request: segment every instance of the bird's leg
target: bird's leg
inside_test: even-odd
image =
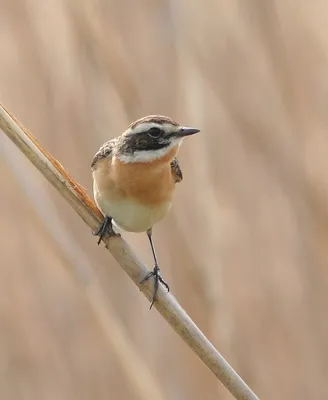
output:
[[[153,276],[154,276],[154,291],[152,301],[150,306],[150,310],[151,309],[154,303],[157,298],[157,294],[159,285],[159,282],[163,284],[169,293],[169,285],[164,281],[160,275],[160,270],[158,264],[155,250],[152,238],[152,229],[148,229],[150,230],[147,230],[147,234],[150,244],[155,264],[155,265],[153,269],[140,283],[144,282]]]
[[[97,244],[99,245],[101,241],[105,235],[113,236],[116,235],[116,234],[113,229],[112,224],[112,217],[107,216],[106,215],[104,219],[101,223],[97,231],[92,231],[93,235],[98,236],[99,236],[99,238]]]

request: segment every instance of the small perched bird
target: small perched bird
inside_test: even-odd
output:
[[[167,283],[161,278],[155,250],[152,238],[152,229],[154,225],[165,217],[171,206],[175,184],[183,179],[183,175],[176,157],[180,144],[185,137],[198,133],[198,129],[181,126],[168,117],[157,115],[150,115],[133,122],[123,134],[106,142],[95,155],[91,164],[93,179],[94,198],[98,207],[105,217],[99,228],[94,234],[99,236],[98,246],[104,235],[115,235],[112,224],[128,232],[147,232],[155,264],[154,269],[143,279],[141,283],[154,276],[155,287],[151,307],[156,299],[158,288],[160,281],[169,290]]]

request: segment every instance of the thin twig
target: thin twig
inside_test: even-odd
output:
[[[53,158],[22,125],[16,118],[0,105],[0,127],[3,131],[7,135],[46,178],[61,194],[92,230],[96,230],[102,218],[101,213],[79,184],[71,178],[58,161]],[[172,295],[160,287],[158,293],[158,299],[154,306],[180,336],[208,367],[237,400],[258,400],[258,398],[215,348],[181,307]],[[151,301],[153,290],[152,282],[146,282],[140,286],[141,279],[149,272],[145,265],[138,260],[127,243],[119,236],[103,239],[108,250],[145,296]]]

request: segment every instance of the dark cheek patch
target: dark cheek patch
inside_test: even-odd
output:
[[[147,133],[142,132],[142,133],[132,136],[127,137],[125,143],[121,145],[121,150],[126,154],[132,154],[136,151],[157,150],[167,147],[169,143],[160,139],[153,138],[149,137]]]

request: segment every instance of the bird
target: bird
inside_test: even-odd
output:
[[[121,135],[105,142],[96,153],[93,158],[91,166],[93,181],[93,192],[95,201],[104,218],[98,229],[92,233],[98,237],[98,246],[105,235],[116,235],[113,226],[128,232],[146,232],[148,237],[154,261],[154,267],[140,283],[140,284],[154,276],[154,290],[150,310],[157,298],[157,291],[161,282],[169,292],[169,286],[161,276],[152,235],[154,225],[161,221],[170,210],[176,183],[182,182],[183,176],[179,162],[176,156],[183,139],[201,131],[199,129],[182,126],[167,116],[157,115],[148,115],[131,123]]]

